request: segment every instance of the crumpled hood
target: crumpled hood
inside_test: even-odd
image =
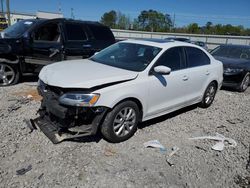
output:
[[[86,88],[86,89],[101,85],[128,80],[135,79],[139,73],[135,72],[117,68],[111,66],[105,65],[86,59],[82,59],[80,60],[76,60],[64,61],[45,66],[40,72],[39,77],[43,82],[49,85],[64,88]]]

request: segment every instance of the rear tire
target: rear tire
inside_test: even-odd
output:
[[[250,81],[250,75],[248,72],[244,77],[240,85],[239,90],[241,92],[247,91],[245,90],[248,88]]]
[[[13,85],[18,83],[20,78],[20,72],[18,66],[16,64],[12,64],[1,62],[0,63],[0,87],[2,86],[6,86]]]
[[[109,141],[114,143],[118,143],[126,140],[133,136],[137,129],[138,122],[139,118],[139,113],[140,115],[139,109],[136,103],[132,101],[126,101],[119,104],[112,109],[112,111],[108,112],[101,127],[101,132],[104,137]]]
[[[203,97],[201,102],[199,106],[202,108],[208,108],[213,102],[216,94],[217,88],[217,86],[215,82],[211,82],[206,89]]]

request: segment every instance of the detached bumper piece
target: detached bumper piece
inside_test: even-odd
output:
[[[82,131],[84,130],[73,131],[67,130],[61,131],[63,130],[58,129],[57,125],[52,122],[46,118],[39,117],[30,121],[31,126],[34,129],[39,129],[55,144],[62,142],[62,141],[71,139],[85,136],[92,135],[91,127],[89,125],[90,130]]]

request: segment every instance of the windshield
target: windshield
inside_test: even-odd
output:
[[[246,48],[248,47],[232,46],[220,46],[218,47],[210,53],[214,56],[226,57],[231,58],[245,59],[250,60],[250,47]]]
[[[20,21],[9,27],[2,31],[4,34],[4,38],[15,38],[19,37],[32,26],[34,22],[32,21],[23,20],[21,21]]]
[[[156,56],[161,50],[161,48],[139,44],[129,43],[121,42],[123,43],[117,43],[103,50],[97,54],[90,58],[93,60],[93,61],[107,65],[115,67],[124,69],[138,72],[144,70]]]

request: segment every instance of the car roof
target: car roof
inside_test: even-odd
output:
[[[81,22],[79,23],[89,24],[101,26],[104,26],[98,22],[94,21],[88,21],[78,20],[63,18],[47,19],[42,19],[38,18],[40,19],[26,19],[22,21],[32,21],[38,23],[40,23],[50,21],[59,21],[70,22],[74,22],[78,23]]]
[[[163,39],[129,39],[127,40],[121,41],[121,43],[132,43],[146,45],[162,48],[167,48],[181,46],[188,46],[202,49],[199,46],[189,43],[178,41]]]

